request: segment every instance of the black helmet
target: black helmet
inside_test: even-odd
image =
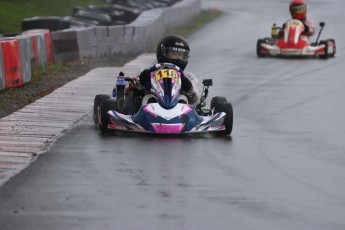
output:
[[[179,36],[173,35],[171,36],[167,36],[161,40],[158,44],[156,54],[158,63],[162,63],[166,62],[174,64],[181,68],[183,70],[184,70],[188,63],[190,49],[187,40]]]

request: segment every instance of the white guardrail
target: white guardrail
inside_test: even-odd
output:
[[[26,31],[17,36],[11,37],[0,37],[0,91],[9,88],[18,87],[31,81],[31,72],[32,66],[38,66],[47,67],[55,61],[62,61],[73,60],[88,57],[97,57],[126,54],[127,55],[138,55],[145,52],[159,41],[168,28],[175,27],[187,22],[201,12],[201,0],[183,0],[167,8],[157,8],[142,12],[136,20],[129,24],[116,26],[102,26],[83,28],[74,28],[65,30],[50,32],[49,30],[39,29]]]

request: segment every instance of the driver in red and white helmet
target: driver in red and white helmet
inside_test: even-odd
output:
[[[314,35],[315,31],[315,28],[313,20],[307,19],[307,7],[305,1],[306,0],[291,0],[289,7],[290,12],[292,19],[297,19],[301,21],[304,25],[305,29],[302,35],[310,37],[308,36],[310,36]]]

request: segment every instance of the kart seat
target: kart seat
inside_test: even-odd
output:
[[[178,98],[178,103],[188,104],[188,98],[184,95],[180,94]]]
[[[149,103],[156,103],[157,101],[156,95],[155,97],[153,94],[148,94],[144,96],[142,100],[142,106],[143,106]]]

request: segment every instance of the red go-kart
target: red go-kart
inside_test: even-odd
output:
[[[275,35],[272,32],[272,37],[268,38],[258,39],[257,44],[257,57],[262,57],[318,57],[321,59],[326,59],[330,57],[334,57],[336,50],[335,40],[333,39],[321,40],[319,43],[318,41],[325,23],[320,21],[320,30],[316,42],[309,43],[308,37],[302,35],[304,28],[304,24],[299,20],[291,19],[286,22],[285,27],[282,34],[282,28],[276,27],[278,31]]]

